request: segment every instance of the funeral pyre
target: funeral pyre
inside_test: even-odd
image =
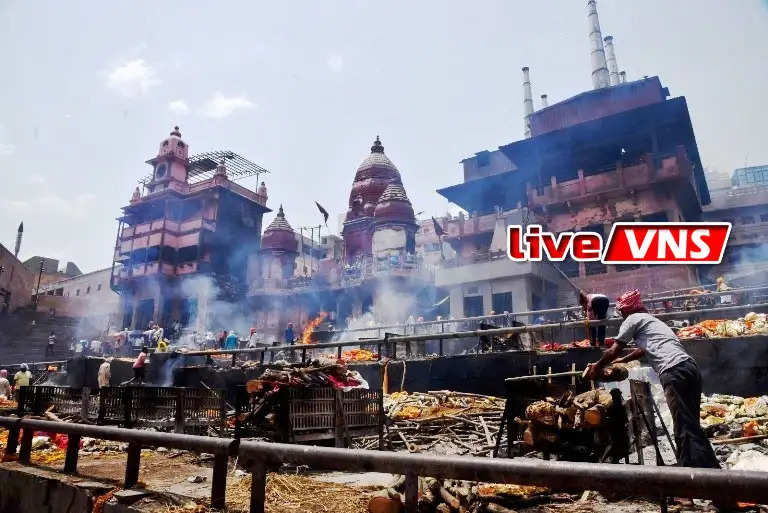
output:
[[[494,397],[448,391],[432,391],[425,393],[397,392],[384,397],[384,408],[387,419],[385,428],[387,444],[393,449],[398,450],[406,449],[410,452],[415,453],[427,451],[438,454],[471,455],[475,456],[486,455],[494,450],[494,436],[498,433],[500,419],[506,400]],[[373,437],[357,439],[357,448],[372,448],[379,442]]]
[[[765,313],[760,313],[750,312],[741,318],[730,320],[723,319],[715,320],[705,320],[691,326],[680,328],[677,332],[678,337],[682,339],[699,338],[718,338],[751,336],[768,334],[768,320]]]
[[[622,395],[619,390],[594,389],[577,395],[573,390],[568,390],[557,398],[551,397],[533,402],[525,408],[524,418],[515,417],[515,421],[522,432],[522,443],[531,450],[540,451],[545,454],[556,453],[569,460],[580,461],[603,461],[610,457],[614,462],[628,454],[629,443],[627,429],[627,415]],[[612,365],[602,370],[600,381],[622,381],[627,379],[629,372],[624,365]]]

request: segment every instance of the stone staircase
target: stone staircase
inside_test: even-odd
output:
[[[50,318],[48,314],[30,311],[18,311],[13,314],[0,316],[0,367],[14,364],[47,361],[65,360],[71,356],[70,343],[76,340],[97,338],[100,334],[98,328],[87,326],[79,319],[62,317]],[[52,330],[57,337],[53,357],[45,354],[49,334]]]

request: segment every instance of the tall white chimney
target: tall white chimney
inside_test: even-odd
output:
[[[530,116],[534,111],[530,78],[529,69],[527,66],[522,68],[523,78],[523,96],[524,118],[524,134],[526,138],[531,137]]]
[[[626,71],[621,71],[619,74],[619,82],[622,83],[626,83]]]
[[[609,73],[610,86],[619,84],[619,76],[617,62],[613,40],[613,36],[608,35],[604,39],[604,45]]]
[[[541,102],[542,108],[544,108],[548,107],[548,95],[546,94],[542,94],[541,97]]]
[[[588,0],[587,7],[589,33],[591,52],[591,60],[593,89],[597,89],[610,86],[609,72],[607,66],[597,11],[595,0]]]

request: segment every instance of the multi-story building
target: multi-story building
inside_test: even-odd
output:
[[[451,315],[458,317],[502,310],[519,311],[577,303],[574,290],[549,263],[518,263],[507,260],[505,224],[540,224],[552,232],[592,230],[607,237],[614,221],[676,221],[701,219],[702,206],[710,201],[685,97],[672,98],[657,76],[628,82],[617,71],[612,39],[606,38],[612,62],[606,63],[594,0],[588,3],[594,89],[534,112],[529,69],[523,67],[523,82],[526,138],[462,160],[465,182],[437,191],[470,214],[447,223],[446,238],[458,253],[454,267],[439,270],[436,285],[451,289]],[[556,264],[578,287],[614,296],[631,287],[650,292],[678,288],[698,283],[695,266],[635,266],[567,261]]]
[[[151,176],[144,180],[145,194],[137,188],[120,218],[110,286],[122,296],[123,326],[143,329],[152,320],[166,325],[175,320],[201,327],[217,323],[208,308],[212,301],[237,301],[244,297],[247,289],[246,272],[248,257],[259,250],[263,214],[270,211],[266,206],[267,196],[264,184],[255,192],[235,183],[235,179],[267,172],[262,168],[230,151],[212,152],[190,157],[188,148],[177,127],[161,143],[156,156],[147,161],[153,168]]]
[[[120,296],[109,286],[113,270],[109,267],[104,269],[82,274],[40,286],[38,305],[38,310],[45,311],[53,309],[57,316],[76,318],[90,318],[94,325],[98,324],[103,328],[108,325],[117,328],[121,319],[120,310]]]
[[[734,171],[733,184],[742,184],[711,190],[712,202],[705,207],[703,215],[705,220],[731,222],[732,227],[728,243],[720,265],[702,267],[700,271],[702,283],[713,283],[717,277],[723,276],[730,285],[755,285],[768,283],[768,183],[760,183],[760,177],[745,178],[743,168]],[[747,169],[756,170],[760,167]]]

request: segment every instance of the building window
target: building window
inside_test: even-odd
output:
[[[477,317],[483,315],[483,296],[468,296],[464,298],[464,317]]]
[[[496,314],[500,314],[506,312],[512,312],[512,292],[505,292],[503,293],[496,293],[492,295],[492,309]]]
[[[754,224],[756,219],[752,216],[743,216],[739,218],[740,225],[741,224]]]
[[[88,294],[90,294],[91,288],[92,287],[88,286],[85,293]]]
[[[80,289],[77,289],[76,292],[76,296],[79,296],[80,294]]]
[[[102,288],[102,284],[98,284],[97,287],[97,291],[100,291]]]
[[[176,261],[176,249],[172,247],[168,246],[163,246],[162,251],[162,260],[167,263],[174,264]]]
[[[150,262],[156,262],[159,260],[160,254],[160,246],[153,246],[148,248],[147,253],[147,261]]]
[[[198,256],[198,246],[186,246],[188,247],[179,248],[177,255],[177,261],[180,263],[185,262],[189,262],[197,260]]]
[[[562,270],[565,275],[569,277],[579,277],[579,263],[571,258],[567,257],[564,261],[557,263],[558,267]]]
[[[760,217],[760,222],[768,222],[768,214],[761,214]]]

